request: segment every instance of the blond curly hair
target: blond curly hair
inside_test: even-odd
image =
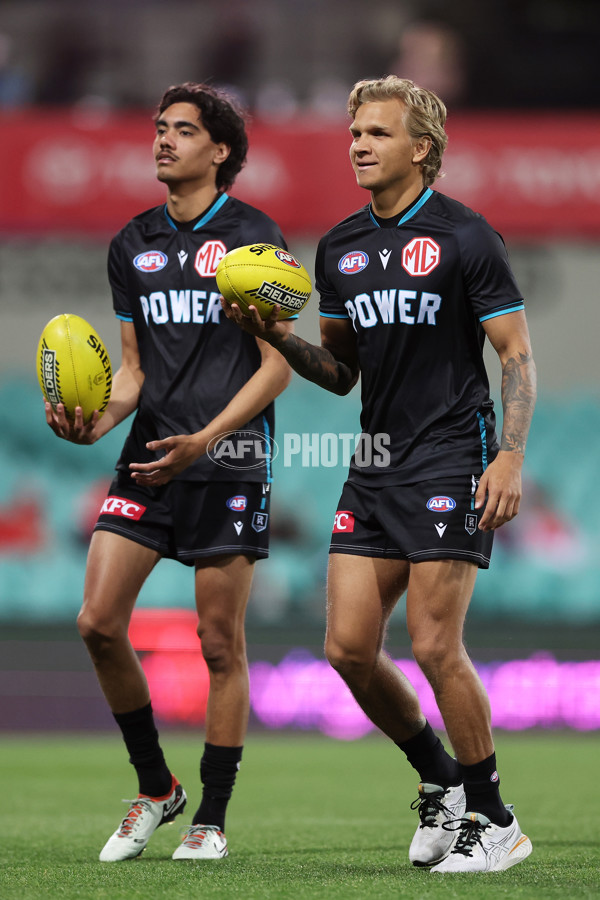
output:
[[[359,107],[365,103],[397,99],[403,102],[406,108],[404,121],[408,133],[414,141],[427,135],[431,140],[431,147],[427,156],[421,164],[425,186],[431,185],[441,174],[442,157],[448,142],[448,137],[445,131],[447,112],[445,105],[435,93],[418,86],[411,80],[391,75],[379,79],[363,80],[356,83],[350,94],[347,107],[349,115],[354,118]]]

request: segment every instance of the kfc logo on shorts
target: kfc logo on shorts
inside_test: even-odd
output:
[[[200,249],[196,253],[194,264],[194,268],[201,277],[214,277],[217,268],[220,261],[227,254],[227,247],[220,241],[216,240],[212,240],[204,243]]]
[[[345,533],[354,531],[355,520],[354,515],[351,511],[338,511],[335,515],[333,529],[332,533]]]
[[[108,496],[105,500],[100,511],[100,515],[107,514],[121,516],[133,520],[139,520],[146,510],[146,507],[127,499],[114,496]]]
[[[431,238],[425,237],[423,238],[415,238],[408,243],[403,249],[402,254],[402,267],[412,276],[424,276],[429,274],[440,262],[441,251],[439,245]]]

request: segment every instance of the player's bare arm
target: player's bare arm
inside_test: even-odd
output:
[[[49,403],[45,404],[47,422],[57,436],[74,443],[85,445],[91,445],[118,424],[135,410],[144,378],[140,363],[139,352],[133,323],[121,322],[121,364],[113,378],[111,396],[104,414],[101,418],[96,410],[88,423],[84,423],[82,407],[75,407],[75,416],[73,420],[67,418],[63,404],[58,404],[55,412]]]
[[[486,332],[500,359],[502,370],[502,387],[503,425],[500,450],[496,458],[487,468],[481,479],[475,505],[481,508],[487,495],[487,506],[479,526],[483,530],[493,530],[516,516],[518,512],[522,493],[521,474],[526,444],[536,399],[536,369],[532,354],[525,314],[520,311],[488,320],[484,325]]]
[[[160,460],[149,463],[130,463],[131,476],[137,483],[149,486],[158,486],[166,483],[206,452],[220,438],[240,428],[269,405],[289,384],[291,377],[291,369],[283,357],[267,342],[257,337],[257,342],[261,355],[261,366],[224,408],[204,429],[194,434],[173,435],[161,440],[149,442],[146,446],[149,450],[166,454]],[[292,332],[292,323],[280,323],[286,332]]]
[[[268,319],[262,320],[254,306],[249,307],[250,316],[243,315],[237,304],[228,305],[226,301],[221,301],[226,315],[247,331],[260,336],[278,350],[297,373],[306,379],[338,395],[346,395],[358,381],[359,371],[355,333],[349,321],[325,318],[321,318],[321,346],[313,345],[282,327],[284,323],[277,321],[277,306]]]

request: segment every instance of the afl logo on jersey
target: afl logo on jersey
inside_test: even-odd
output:
[[[456,502],[452,498],[445,496],[436,496],[429,499],[427,503],[427,507],[430,511],[439,512],[444,512],[453,510],[456,506]]]
[[[134,266],[139,270],[143,272],[156,272],[162,270],[166,265],[168,261],[167,255],[161,251],[157,250],[147,251],[136,256],[133,261]]]
[[[431,238],[426,237],[424,238],[415,238],[408,243],[403,249],[402,254],[402,267],[412,276],[423,276],[427,275],[439,264],[441,252],[439,245]]]
[[[226,502],[227,507],[231,510],[237,512],[246,510],[247,504],[247,500],[246,496],[242,495],[237,495],[228,499]]]
[[[219,263],[226,254],[227,250],[226,246],[219,240],[212,240],[204,243],[200,249],[196,253],[194,264],[194,268],[201,277],[214,277]]]
[[[275,256],[283,263],[295,268],[300,268],[301,264],[288,252],[282,249],[275,251]]]
[[[343,256],[339,261],[338,268],[341,273],[349,275],[357,274],[366,268],[369,262],[369,256],[363,251],[357,250],[359,251],[352,251]]]

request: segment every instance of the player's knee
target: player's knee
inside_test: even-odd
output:
[[[213,673],[227,673],[240,664],[245,664],[245,648],[242,643],[239,647],[230,631],[221,629],[217,627],[206,627],[199,624],[198,633],[201,643],[201,650],[208,669]]]
[[[77,625],[80,636],[88,648],[94,655],[98,655],[118,643],[126,634],[118,623],[109,622],[105,618],[100,619],[83,608],[77,618]]]
[[[374,665],[374,660],[368,649],[356,643],[340,640],[334,636],[328,635],[325,642],[325,656],[332,667],[347,681],[354,682],[371,673]]]
[[[464,652],[462,642],[450,639],[445,635],[433,632],[413,639],[412,646],[413,655],[417,663],[430,682],[439,681],[446,673],[456,671],[456,667]]]

